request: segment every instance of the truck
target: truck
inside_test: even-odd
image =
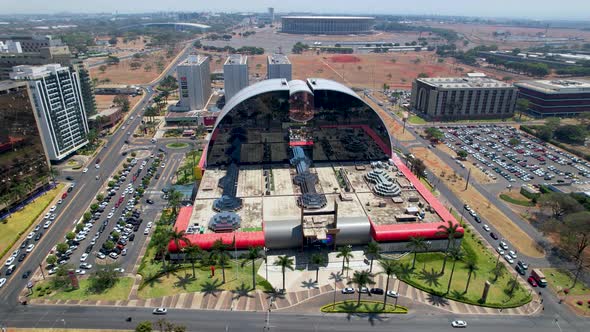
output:
[[[547,286],[547,282],[545,277],[541,270],[539,269],[532,269],[531,274],[531,278],[532,276],[540,287],[545,287]]]

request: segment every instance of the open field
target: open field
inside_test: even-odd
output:
[[[411,151],[417,158],[422,159],[427,167],[438,176],[443,172],[447,175],[442,180],[456,196],[468,205],[475,207],[476,212],[480,215],[492,225],[500,231],[501,235],[507,239],[515,246],[517,250],[526,255],[532,257],[540,258],[544,256],[544,252],[537,246],[536,242],[517,226],[496,207],[490,204],[486,205],[481,203],[487,201],[484,196],[471,186],[465,191],[465,179],[459,177],[458,179],[453,176],[454,172],[450,167],[427,149],[422,147],[418,148],[412,148]]]
[[[173,59],[174,57],[168,58],[165,56],[167,51],[156,51],[158,52],[151,53],[140,59],[127,59],[121,60],[119,64],[107,66],[106,70],[104,73],[100,71],[99,67],[90,68],[90,74],[92,78],[96,78],[100,80],[110,79],[109,84],[143,84],[148,83],[157,77],[162,71],[160,68],[164,69]],[[140,62],[143,66],[138,69],[132,69],[130,64],[135,61]],[[152,67],[148,72],[145,67],[147,65]],[[175,54],[178,54],[180,47],[178,47]],[[162,66],[158,66],[161,62]]]
[[[0,256],[6,249],[11,247],[15,240],[19,238],[42,213],[50,204],[55,199],[57,195],[62,193],[65,184],[58,184],[56,188],[39,197],[34,201],[21,210],[13,214],[8,218],[6,219],[6,223],[0,223]]]
[[[40,297],[40,291],[36,289],[39,287],[44,288],[48,287],[48,282],[40,282],[35,285],[32,298],[40,299],[61,300],[84,300],[95,301],[99,300],[108,301],[114,301],[127,299],[132,287],[134,279],[130,277],[123,277],[111,288],[104,292],[99,294],[94,294],[87,291],[89,284],[89,280],[86,278],[79,278],[79,289],[71,289],[55,291],[48,295],[46,294]]]
[[[471,177],[481,184],[487,184],[497,182],[482,172],[479,168],[475,167],[472,163],[466,161],[462,163],[467,167],[467,168],[471,170]],[[439,144],[435,147],[447,154],[453,158],[454,158],[458,155],[444,144]]]
[[[97,110],[102,110],[110,108],[113,104],[113,100],[115,96],[116,95],[96,95],[95,98],[97,106]],[[131,109],[140,101],[142,97],[143,96],[139,95],[134,97],[130,96],[129,97],[130,105],[130,109]]]

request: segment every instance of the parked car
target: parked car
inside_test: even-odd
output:
[[[354,288],[350,287],[347,287],[341,290],[342,294],[354,294],[355,292]]]
[[[489,234],[492,239],[497,240],[498,240],[498,237],[495,233],[491,232]]]
[[[372,294],[381,295],[385,294],[384,293],[384,290],[380,288],[371,288],[369,292]]]
[[[395,298],[396,298],[400,295],[398,293],[392,290],[388,290],[387,292],[387,296]]]
[[[538,285],[535,279],[531,276],[530,275],[527,279],[527,280],[532,287],[537,287]]]
[[[462,320],[455,320],[451,322],[451,326],[454,328],[466,328],[467,326],[467,322]]]

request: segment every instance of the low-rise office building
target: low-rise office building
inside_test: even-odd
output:
[[[247,61],[247,56],[236,54],[230,54],[225,63],[223,68],[225,99],[226,103],[241,90],[249,85],[249,77]]]
[[[355,34],[366,34],[371,33],[375,22],[375,17],[343,16],[285,16],[281,18],[282,24],[282,32],[286,33],[303,34],[330,34],[334,35]]]
[[[286,55],[282,54],[272,54],[267,57],[267,79],[285,79],[291,82],[292,78],[292,66],[290,61]]]
[[[517,97],[517,88],[510,84],[484,77],[454,77],[450,78],[420,78],[415,80],[412,85],[411,106],[413,110],[429,119],[434,120],[481,119],[492,118],[505,118],[513,116]]]
[[[528,112],[536,116],[573,116],[585,112],[590,112],[590,81],[579,79],[569,79],[565,80],[533,80],[514,83],[518,90],[519,97],[529,100],[529,107]]]

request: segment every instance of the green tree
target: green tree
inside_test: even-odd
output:
[[[173,210],[175,215],[176,215],[180,206],[181,205],[183,196],[182,193],[173,188],[169,190],[168,195],[168,204]]]
[[[352,284],[357,285],[359,292],[358,290],[358,295],[357,306],[360,306],[361,294],[360,289],[369,285],[371,285],[375,284],[374,279],[373,281],[374,275],[367,270],[363,270],[361,271],[355,271],[352,278],[348,283],[348,284]]]
[[[118,95],[113,99],[113,103],[117,106],[120,107],[122,112],[125,113],[129,111],[130,109],[130,104],[129,97],[126,95]]]
[[[568,143],[579,145],[583,145],[586,139],[588,132],[584,126],[580,125],[566,125],[560,126],[554,131],[554,136],[557,140]]]
[[[450,251],[448,256],[450,257],[453,262],[450,277],[449,275],[449,280],[447,289],[446,293],[449,293],[454,274],[455,269],[457,261],[461,260],[463,258],[463,254],[460,247],[452,247]]]
[[[498,262],[490,272],[494,275],[493,283],[494,282],[495,282],[502,276],[506,273],[506,269],[505,269],[504,265]]]
[[[509,143],[511,146],[515,146],[519,144],[520,144],[521,141],[519,139],[515,138],[511,138],[509,141]]]
[[[92,217],[92,216],[91,212],[88,212],[88,211],[84,213],[83,218],[83,222],[85,223],[89,221]]]
[[[367,244],[367,245],[365,249],[365,254],[370,261],[370,267],[369,272],[372,272],[373,263],[374,259],[379,259],[380,257],[381,248],[377,242],[372,241]]]
[[[202,250],[196,245],[189,245],[191,246],[184,247],[183,250],[186,256],[191,263],[192,268],[192,272],[193,278],[196,278],[195,264],[196,262],[202,254]]]
[[[338,253],[336,257],[338,258],[342,258],[343,259],[342,264],[342,273],[344,273],[345,266],[347,267],[348,264],[350,260],[353,256],[352,252],[352,248],[348,246],[342,246],[338,248]]]
[[[466,151],[462,149],[457,151],[457,156],[462,160],[466,160],[468,156],[468,155],[467,151]]]
[[[88,291],[95,293],[102,293],[111,288],[117,283],[120,277],[120,273],[114,269],[118,266],[110,264],[109,265],[105,265],[91,273],[88,281],[89,281]]]
[[[61,242],[63,243],[58,243],[56,246],[56,250],[57,252],[62,254],[66,252],[69,248],[69,245],[66,243]]]
[[[84,227],[84,224],[80,223],[77,223],[75,228],[75,232],[78,233],[82,231]]]
[[[73,232],[68,232],[66,235],[66,239],[69,240],[73,240],[76,236],[77,235]]]
[[[256,285],[256,276],[255,263],[258,259],[263,257],[260,252],[260,247],[250,247],[247,253],[241,256],[244,260],[241,264],[242,267],[250,261],[252,265],[252,288],[255,289]]]
[[[135,329],[135,332],[152,332],[153,330],[152,323],[149,321],[143,321],[138,324]]]
[[[106,65],[103,65],[99,66],[99,70],[102,74],[103,73],[107,70],[108,67]]]
[[[409,240],[407,247],[410,248],[414,255],[412,265],[412,269],[415,269],[415,265],[418,251],[423,251],[427,249],[427,246],[424,237],[417,236],[415,237],[410,237]]]
[[[48,255],[46,259],[46,263],[49,265],[54,265],[57,261],[57,257],[55,255],[51,254],[49,255]]]
[[[385,291],[383,303],[383,310],[385,310],[388,298],[387,293],[389,289],[389,285],[391,277],[391,276],[395,274],[399,269],[398,263],[396,261],[390,260],[380,259],[378,262],[382,270],[381,274],[385,274],[387,277],[385,289]],[[395,307],[397,307],[397,296],[396,299]]]
[[[285,255],[281,256],[278,256],[275,262],[274,263],[275,266],[277,266],[281,267],[282,277],[282,289],[283,293],[286,290],[285,285],[286,273],[286,269],[293,270],[294,270],[294,261],[292,257],[289,257]]]
[[[517,276],[515,276],[509,280],[507,284],[507,293],[510,297],[511,296],[514,294],[515,290],[517,290],[519,286],[519,284]]]
[[[316,269],[316,276],[315,280],[316,284],[318,282],[319,270],[321,265],[325,263],[325,261],[324,256],[323,256],[319,253],[314,253],[313,255],[312,253],[310,260],[313,265],[315,265]]]
[[[576,268],[575,268],[573,285],[570,288],[574,288],[576,285],[579,277],[585,266],[587,248],[590,247],[590,223],[588,222],[590,219],[590,212],[586,211],[582,211],[565,216],[563,224],[560,228],[561,237],[560,246],[571,257],[575,263]]]
[[[225,276],[225,269],[226,265],[229,261],[230,257],[227,251],[231,248],[229,246],[223,243],[221,239],[217,239],[213,244],[211,248],[211,252],[212,258],[214,258],[222,268],[222,272],[223,284],[226,281]]]
[[[464,259],[465,267],[465,268],[468,272],[468,277],[465,288],[464,293],[467,293],[470,283],[472,276],[477,278],[476,272],[477,272],[479,268],[475,259],[471,256],[466,256],[465,261]]]
[[[98,202],[102,202],[104,199],[104,195],[99,193],[99,194],[96,195],[96,199]]]
[[[560,218],[565,215],[582,211],[584,209],[582,205],[574,198],[570,195],[561,193],[553,192],[542,194],[537,201],[539,205],[542,209],[548,209],[551,211],[553,218]]]
[[[106,250],[110,251],[114,249],[115,245],[112,241],[108,240],[103,243],[103,248]]]
[[[447,220],[447,225],[442,225],[438,226],[439,231],[435,234],[438,236],[442,236],[446,237],[448,242],[446,247],[445,252],[441,274],[444,275],[447,260],[449,251],[449,249],[455,246],[455,241],[456,237],[460,234],[458,230],[460,226],[458,222],[453,223],[451,220]]]
[[[412,172],[414,172],[418,178],[424,178],[426,175],[426,166],[422,160],[417,158],[414,158],[412,162]]]

